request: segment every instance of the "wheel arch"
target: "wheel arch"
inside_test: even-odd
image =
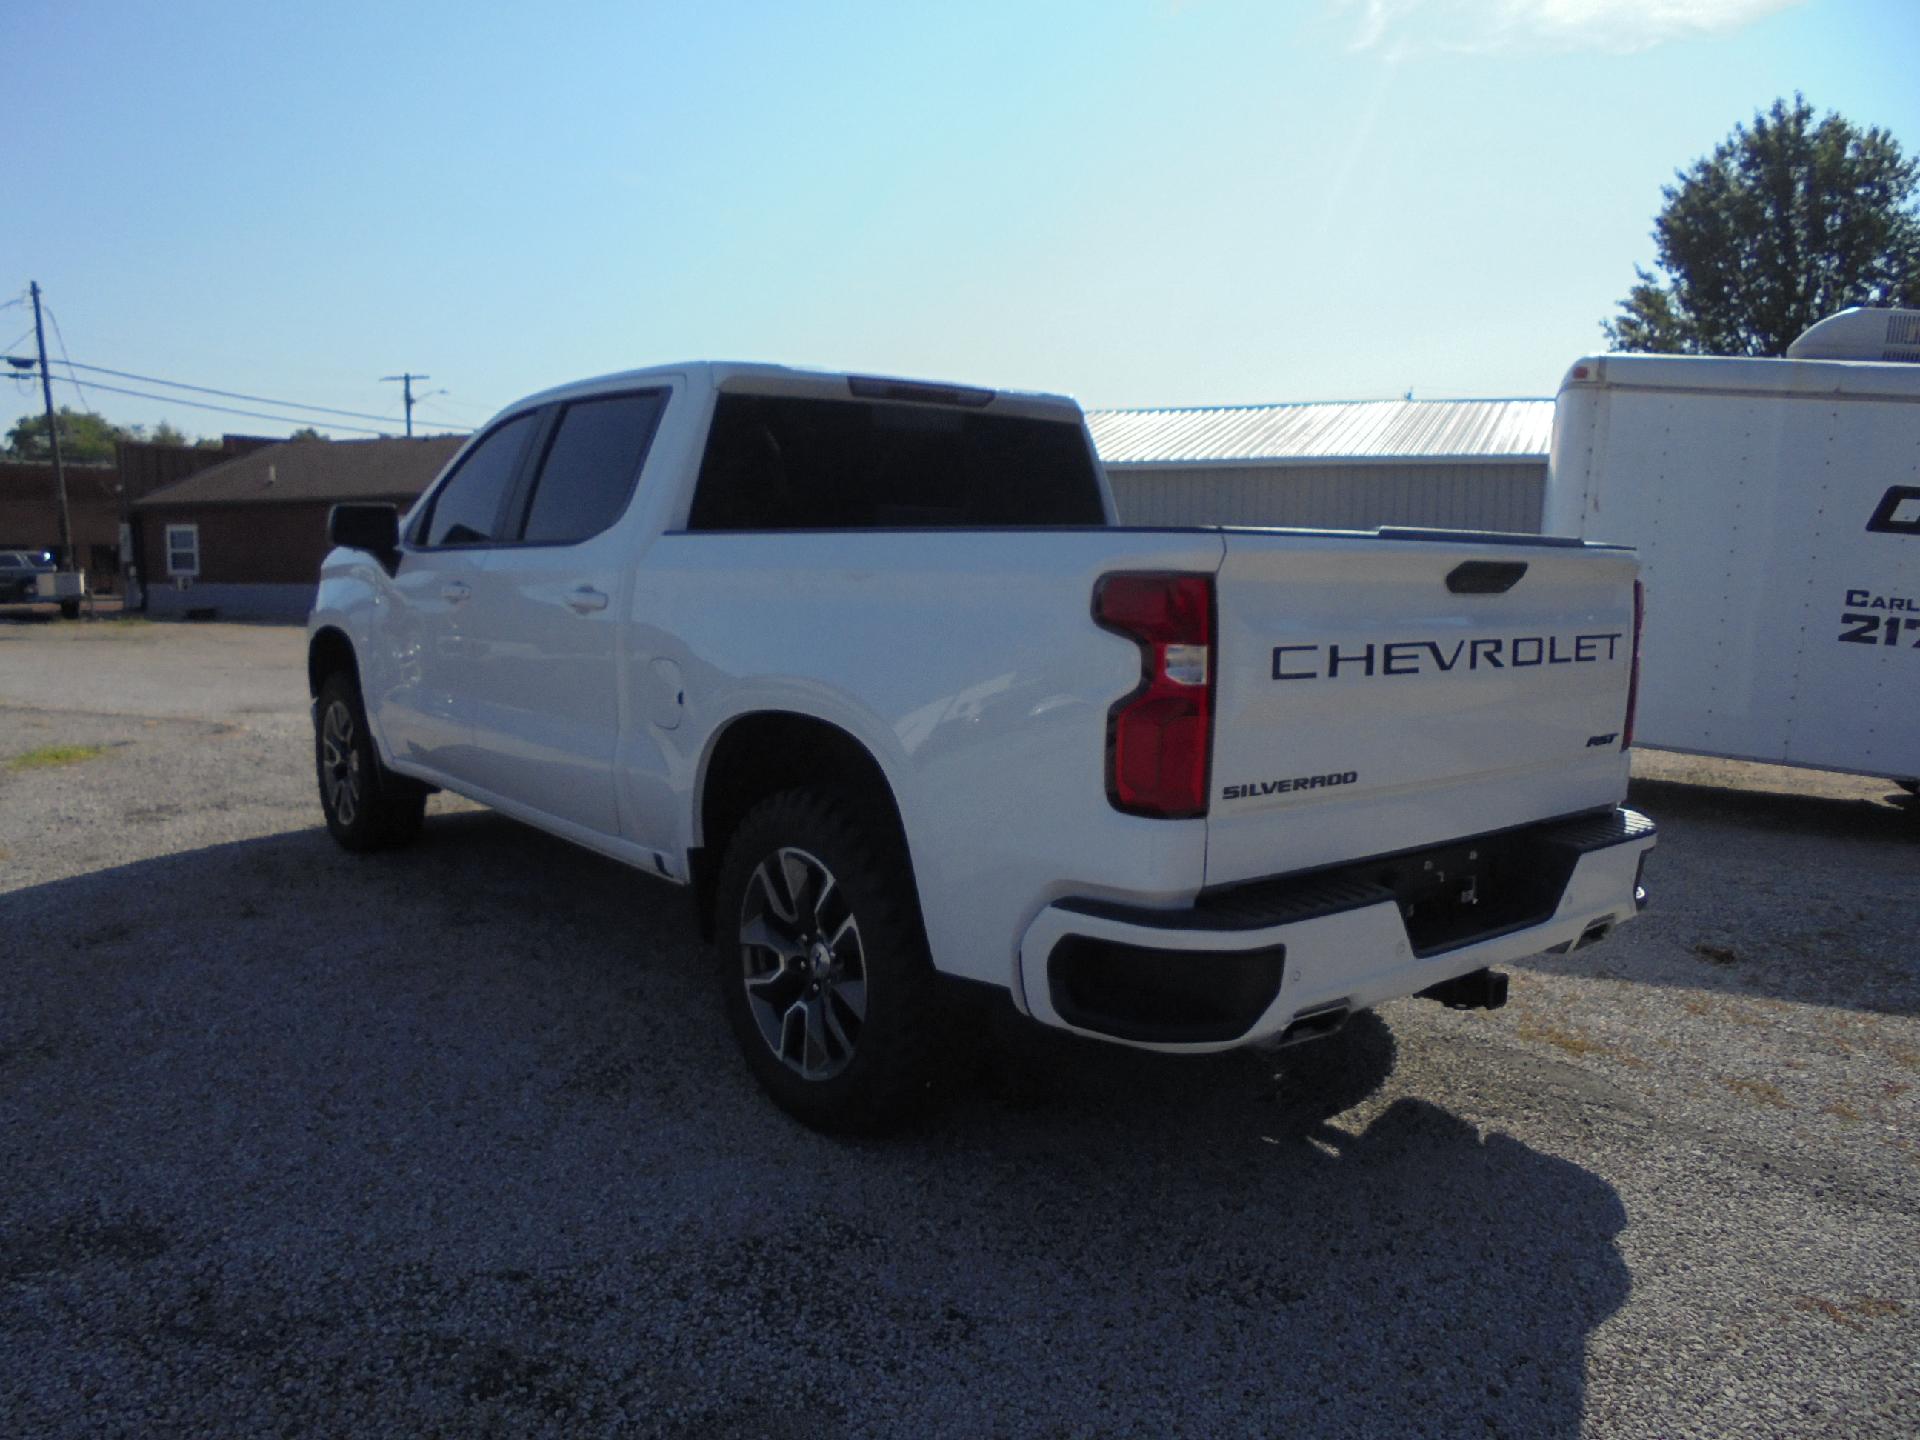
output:
[[[841,786],[862,798],[912,861],[904,823],[892,780],[871,747],[838,723],[798,711],[766,709],[736,715],[713,735],[701,767],[694,810],[695,843],[690,850],[690,872],[702,934],[711,933],[713,887],[727,840],[750,809],[775,793],[808,784]]]
[[[319,629],[310,638],[307,665],[310,698],[316,698],[328,675],[343,669],[359,684],[358,664],[352,643],[344,631],[330,624]]]

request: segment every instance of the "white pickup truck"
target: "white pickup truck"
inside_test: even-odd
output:
[[[415,835],[429,789],[442,786],[699,894],[730,1018],[751,1067],[779,1104],[815,1126],[870,1127],[900,1116],[923,1091],[948,1026],[944,977],[985,983],[1040,1023],[1121,1043],[1191,1053],[1328,1035],[1354,1011],[1418,992],[1464,1009],[1502,1003],[1501,962],[1590,944],[1636,914],[1653,825],[1619,806],[1627,783],[1638,617],[1634,555],[1618,546],[1474,533],[1121,528],[1077,405],[1064,397],[700,362],[583,381],[528,398],[482,428],[404,518],[387,506],[338,506],[309,631],[319,788],[329,830],[349,850],[375,849]]]

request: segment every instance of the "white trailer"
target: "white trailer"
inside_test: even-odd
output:
[[[1912,783],[1920,773],[1920,364],[1898,363],[1904,340],[1920,341],[1920,313],[1850,312],[1815,326],[1795,349],[1834,331],[1876,342],[1870,361],[1609,355],[1582,359],[1569,370],[1557,397],[1543,531],[1631,545],[1639,550],[1647,602],[1636,743],[1682,751],[1859,773]]]

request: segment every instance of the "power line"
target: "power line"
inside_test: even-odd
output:
[[[494,410],[477,406],[452,398],[452,391],[442,390],[431,394],[442,398],[435,402],[439,408],[471,413],[479,411],[482,419],[493,414]],[[432,397],[419,397],[425,402]]]
[[[270,404],[289,409],[312,411],[324,414],[379,421],[393,418],[369,412],[360,412],[285,400],[195,385],[87,364],[68,361],[69,365],[87,371],[150,384],[261,404]],[[95,388],[109,388],[96,384]]]
[[[99,418],[87,396],[87,387],[100,391],[220,413],[279,422],[297,427],[314,425],[313,416],[276,414],[191,400],[181,396],[157,394],[93,380],[83,385],[78,370],[173,389],[308,412],[316,416],[339,416],[391,425],[396,418],[391,412],[384,414],[349,410],[190,384],[71,360],[57,318],[49,305],[46,312],[53,323],[67,375],[85,412]],[[329,428],[377,437],[391,432],[322,419]],[[459,431],[472,428],[466,421],[425,421],[426,428]],[[9,352],[34,332],[28,331],[4,348]],[[408,414],[402,422],[411,434],[411,404],[407,404]],[[0,311],[25,302],[17,299],[0,304]],[[429,397],[409,396],[414,403]],[[16,374],[15,379],[32,378]]]
[[[311,425],[309,417],[279,415],[212,404],[180,397],[163,395],[111,385],[95,381],[91,387],[96,390],[222,413],[269,420],[298,427]],[[335,423],[328,424],[330,429],[349,431],[370,436],[381,436],[391,433],[365,427]]]
[[[449,419],[446,423],[462,426],[470,430],[479,422],[474,421],[465,417],[453,414],[452,409],[430,398],[426,398],[416,401],[419,405],[442,411],[448,414]],[[430,422],[433,417],[428,417]]]
[[[63,360],[67,367],[70,381],[81,401],[83,408],[96,419],[100,418],[87,399],[64,341],[64,337],[56,314],[50,305],[46,306],[48,317],[52,322]]]

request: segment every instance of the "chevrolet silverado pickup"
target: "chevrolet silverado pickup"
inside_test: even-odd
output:
[[[696,362],[565,385],[515,404],[481,429],[412,507],[337,506],[308,634],[320,797],[329,831],[348,850],[371,851],[415,836],[431,789],[453,791],[697,894],[729,1020],[751,1069],[780,1106],[821,1128],[868,1128],[898,1117],[922,1094],[954,1021],[947,976],[993,987],[1038,1023],[1127,1045],[1194,1053],[1329,1035],[1352,1013],[1416,992],[1465,1009],[1504,1000],[1500,962],[1588,945],[1636,914],[1653,825],[1625,808],[1639,619],[1635,557],[1619,546],[1468,532],[1123,527],[1076,404],[1062,397],[738,364]]]

